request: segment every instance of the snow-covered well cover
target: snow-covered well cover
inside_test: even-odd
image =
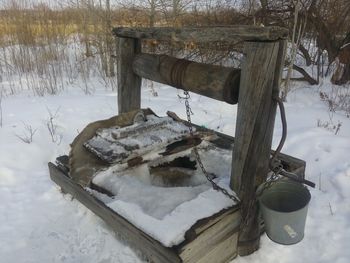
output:
[[[224,209],[234,205],[233,201],[221,193],[212,189],[198,166],[196,170],[191,170],[187,179],[180,185],[170,185],[166,183],[162,183],[161,176],[152,174],[149,168],[164,163],[168,163],[177,158],[186,156],[192,161],[196,160],[189,149],[165,157],[158,153],[164,152],[167,144],[180,138],[188,132],[188,127],[182,123],[175,121],[168,117],[159,118],[155,116],[149,116],[148,121],[135,124],[122,129],[112,128],[100,130],[97,135],[88,144],[99,152],[106,152],[120,162],[103,171],[98,172],[93,179],[93,183],[116,195],[112,198],[92,190],[94,195],[115,211],[140,229],[168,247],[179,244],[184,238],[185,232],[199,220],[210,216]],[[197,148],[207,171],[216,176],[215,181],[229,191],[229,182],[231,167],[231,151],[218,148],[204,139]],[[122,160],[121,155],[126,159],[131,155],[135,157],[135,154],[142,157],[146,162],[130,169]],[[120,136],[124,131],[131,136]],[[134,149],[133,154],[126,149]],[[175,168],[166,167],[170,170]]]
[[[153,115],[147,115],[147,121],[136,122],[135,124],[123,128],[115,127],[104,129],[99,129],[94,137],[83,145],[102,159],[110,163],[124,162],[129,159],[149,153],[170,143],[176,141],[189,134],[189,128],[181,122],[175,121],[169,117],[164,117],[160,118]]]

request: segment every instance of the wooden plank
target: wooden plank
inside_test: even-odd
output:
[[[277,159],[281,161],[282,164],[284,169],[289,172],[295,173],[303,178],[305,177],[305,173],[306,163],[304,160],[282,153],[277,154]],[[215,132],[222,140],[222,142],[219,142],[220,146],[228,147],[231,149],[235,148],[234,147],[234,137],[222,133],[216,132]],[[276,151],[272,150],[271,149],[270,155],[271,155]]]
[[[238,96],[240,79],[240,70],[236,69],[214,65],[210,65],[172,57],[164,55],[138,54],[135,58],[133,64],[133,70],[138,76],[162,83],[168,85],[179,88],[212,98],[217,100],[224,101],[231,104],[236,104],[238,100]]]
[[[164,247],[160,242],[154,239],[127,221],[127,220],[120,216],[104,204],[86,191],[79,185],[75,183],[53,164],[49,163],[50,176],[52,180],[62,188],[65,192],[70,194],[80,202],[101,218],[118,234],[131,246],[139,250],[152,262],[158,263],[171,262],[181,262],[181,260],[174,249]]]
[[[204,27],[196,27],[174,28],[165,27],[147,28],[136,28],[118,27],[113,29],[114,34],[119,37],[127,37],[143,39],[154,39],[162,41],[179,42],[209,43],[212,42],[233,43],[243,41],[271,41],[281,39],[286,39],[288,36],[288,29],[273,26],[269,27],[247,26],[238,25],[240,26]]]
[[[242,66],[241,79],[235,136],[235,143],[233,151],[232,171],[231,180],[231,188],[239,195],[242,202],[242,217],[245,221],[239,236],[238,253],[241,255],[247,255],[258,249],[259,245],[259,234],[258,213],[255,200],[256,178],[262,173],[264,177],[268,171],[268,166],[270,155],[272,133],[273,131],[273,120],[275,116],[269,116],[272,111],[271,107],[276,107],[272,100],[274,83],[274,77],[279,47],[279,42],[246,42],[244,50],[246,56]]]
[[[276,100],[268,98],[264,103],[268,104],[269,108],[266,113],[268,118],[266,124],[269,129],[264,133],[265,137],[262,140],[263,144],[261,144],[262,149],[261,150],[262,155],[271,151],[271,146],[273,134],[273,129],[275,121],[277,103]],[[286,40],[282,40],[277,43],[279,43],[277,57],[275,67],[273,74],[272,93],[272,98],[279,96],[279,91],[282,73],[284,65],[285,59],[285,53],[287,41]],[[267,177],[267,173],[269,170],[268,164],[264,161],[259,162],[255,179],[255,186],[259,185],[266,181]]]
[[[184,242],[178,246],[178,252],[184,263],[195,263],[199,262],[204,263],[210,263],[215,262],[222,263],[234,258],[237,254],[237,250],[236,248],[237,244],[238,232],[240,224],[240,212],[236,209],[232,209],[213,224],[204,231],[199,234],[194,240]]]
[[[198,236],[227,216],[239,210],[239,205],[235,205],[235,206],[223,210],[210,217],[202,219],[195,223],[190,229],[186,231],[185,236],[185,242],[188,243],[195,239]]]
[[[300,176],[302,177],[300,178],[305,178],[305,173],[306,163],[304,160],[282,153],[277,154],[277,159],[281,161],[283,167],[286,171],[294,173]],[[212,142],[218,146],[218,147],[226,149],[232,149],[233,151],[234,145],[234,137],[232,137],[228,135],[216,132],[215,133],[221,138],[213,140]],[[270,154],[272,155],[275,151],[271,150]]]
[[[118,38],[118,59],[117,70],[118,92],[118,110],[119,114],[133,110],[140,109],[141,101],[141,78],[134,73],[132,69],[132,63],[135,55],[141,52],[141,43],[139,39],[127,38]]]
[[[304,160],[282,153],[277,154],[277,159],[281,161],[284,169],[289,172],[295,173],[300,176],[305,177],[305,171],[306,163]],[[235,138],[229,135],[212,130],[203,127],[192,123],[192,124],[198,131],[209,132],[215,133],[218,137],[217,139],[213,139],[211,142],[218,146],[220,148],[233,150],[235,141]],[[186,121],[174,116],[177,115],[173,112],[168,111],[169,117],[175,117],[176,120],[181,121],[188,125],[190,124]],[[270,156],[276,151],[272,150],[271,149]]]

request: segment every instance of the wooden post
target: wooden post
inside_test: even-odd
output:
[[[132,65],[135,55],[141,52],[141,43],[140,39],[132,38],[119,38],[118,49],[118,64],[117,68],[118,72],[117,76],[118,80],[118,112],[119,114],[133,110],[140,109],[141,103],[141,78],[133,73]]]
[[[278,59],[279,41],[274,42],[245,42],[244,50],[245,60],[242,66],[238,107],[232,165],[231,183],[231,187],[239,196],[242,201],[241,209],[242,221],[238,243],[238,253],[242,256],[250,254],[259,248],[260,231],[259,230],[258,213],[255,198],[256,182],[257,178],[266,178],[270,155],[272,135],[275,116],[276,105],[273,101],[273,92],[275,80],[276,63]]]
[[[285,53],[287,42],[286,40],[280,40],[279,43],[277,59],[275,68],[273,84],[272,91],[272,96],[275,97],[279,96],[279,90],[281,81],[282,71],[284,66],[285,58]],[[270,110],[268,114],[269,118],[268,121],[267,126],[272,128],[267,132],[265,133],[264,144],[260,147],[264,147],[261,152],[268,155],[270,153],[273,134],[273,129],[275,120],[276,112],[276,108],[277,102],[272,99]],[[259,162],[258,172],[257,172],[255,180],[255,186],[259,186],[261,184],[266,181],[268,171],[269,171],[268,163],[264,162]]]

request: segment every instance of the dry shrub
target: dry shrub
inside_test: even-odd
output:
[[[2,78],[1,87],[11,94],[25,90],[31,90],[34,94],[42,96],[46,94],[56,94],[62,90],[68,85],[74,85],[82,88],[85,92],[90,93],[91,89],[89,83],[91,77],[97,77],[107,86],[115,85],[114,81],[110,80],[114,75],[114,59],[111,54],[115,54],[114,40],[111,34],[111,21],[107,23],[105,9],[82,5],[80,8],[70,7],[62,9],[50,9],[46,4],[34,5],[27,1],[25,8],[21,1],[13,0],[4,10],[0,10],[0,71]]]
[[[338,86],[333,86],[331,91],[329,92],[320,92],[320,96],[321,100],[327,103],[330,112],[343,111],[349,119],[350,117],[350,90],[348,87]]]

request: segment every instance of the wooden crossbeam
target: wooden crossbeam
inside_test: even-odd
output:
[[[288,29],[273,26],[269,27],[238,25],[240,26],[204,27],[195,27],[173,28],[166,27],[144,28],[138,28],[118,27],[113,29],[114,36],[141,39],[154,39],[162,41],[179,42],[183,42],[192,41],[196,43],[203,43],[218,42],[233,43],[241,41],[273,41],[281,39],[286,39],[288,35]]]

